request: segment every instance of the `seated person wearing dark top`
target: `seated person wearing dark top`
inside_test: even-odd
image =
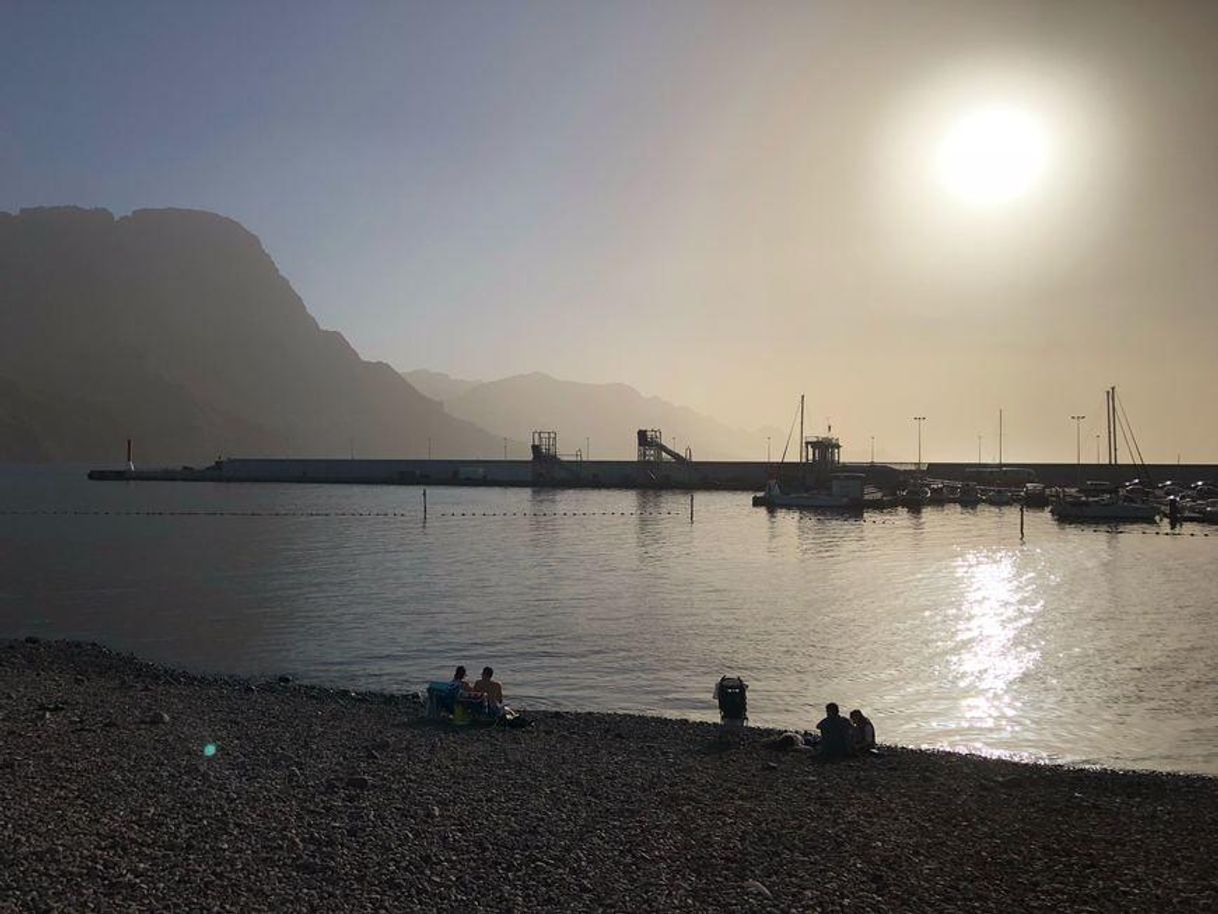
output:
[[[854,743],[853,727],[849,720],[841,716],[837,704],[832,702],[826,705],[826,717],[816,725],[821,734],[820,753],[825,759],[839,759],[853,755]]]
[[[871,721],[860,710],[856,709],[850,712],[849,718],[853,726],[854,748],[856,752],[862,753],[873,752],[876,748],[875,729]]]
[[[454,688],[461,694],[472,692],[472,688],[466,677],[466,668],[462,665],[457,667],[450,683],[450,688]]]

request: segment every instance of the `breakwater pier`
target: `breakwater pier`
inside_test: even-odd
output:
[[[575,488],[673,489],[753,491],[762,489],[772,474],[778,473],[783,481],[798,481],[805,468],[797,463],[776,465],[761,461],[575,460],[260,458],[225,458],[205,467],[96,469],[89,472],[89,479],[108,481],[174,481],[195,482],[493,486]],[[1074,485],[1082,479],[1119,483],[1139,479],[1218,482],[1218,464],[1169,464],[1140,466],[1109,464],[1032,463],[1004,467],[942,462],[928,464],[920,472],[913,464],[845,463],[836,465],[835,471],[863,474],[868,485],[892,489],[915,477],[960,481],[982,475],[1020,485],[1028,477],[1047,485]]]

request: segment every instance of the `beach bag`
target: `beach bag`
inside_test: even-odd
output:
[[[742,720],[747,719],[747,686],[741,678],[725,676],[720,679],[718,686],[718,705],[722,718],[729,720]]]
[[[496,725],[508,729],[522,729],[530,727],[532,723],[531,719],[526,718],[524,715],[505,706],[496,721]]]

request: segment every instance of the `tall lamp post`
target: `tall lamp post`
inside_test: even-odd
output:
[[[978,466],[982,465],[982,440],[983,436],[980,434],[977,435],[978,449]]]
[[[926,418],[925,416],[916,416],[912,419],[917,423],[917,469],[920,473],[922,469],[922,424]]]
[[[1078,469],[1078,478],[1080,485],[1082,480],[1081,461],[1081,422],[1087,417],[1084,415],[1073,415],[1069,418],[1076,422],[1076,461]]]
[[[771,436],[766,436],[767,448],[767,464],[771,463]]]
[[[870,439],[870,464],[874,466],[875,460],[875,436],[871,434]]]

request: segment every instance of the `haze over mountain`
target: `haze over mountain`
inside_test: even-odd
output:
[[[766,436],[771,436],[774,458],[780,457],[787,430],[767,428],[750,431],[736,429],[692,409],[643,394],[624,383],[598,384],[561,380],[539,371],[488,382],[478,382],[453,378],[444,373],[420,369],[403,373],[420,392],[442,401],[449,413],[507,437],[527,442],[534,430],[557,430],[560,452],[586,451],[594,459],[633,459],[636,455],[636,430],[642,428],[661,428],[666,443],[683,451],[688,447],[696,460],[759,460],[765,456]]]
[[[126,437],[135,438],[137,462],[208,463],[218,455],[408,456],[441,455],[492,455],[500,446],[499,440],[468,423],[448,416],[438,402],[421,395],[387,364],[362,360],[339,332],[322,330],[254,236],[231,219],[205,212],[173,209],[141,210],[117,219],[107,210],[60,207],[0,214],[0,460],[121,460]]]
[[[418,391],[431,398],[445,402],[484,382],[478,380],[467,380],[452,377],[446,373],[424,369],[416,369],[402,372],[403,377]]]
[[[458,377],[502,378],[538,369],[579,381],[622,380],[738,426],[785,425],[801,391],[816,429],[830,417],[848,458],[913,461],[920,427],[927,460],[996,459],[1000,408],[1007,461],[1092,459],[1106,431],[1103,390],[1115,383],[1148,460],[1218,460],[1217,307],[1218,2],[1002,1],[698,3],[302,3],[202,4],[147,3],[121,14],[110,3],[6,3],[0,45],[6,78],[0,81],[0,210],[65,200],[125,212],[163,200],[228,214],[258,233],[323,325],[340,329],[362,354],[398,366],[426,365]]]

